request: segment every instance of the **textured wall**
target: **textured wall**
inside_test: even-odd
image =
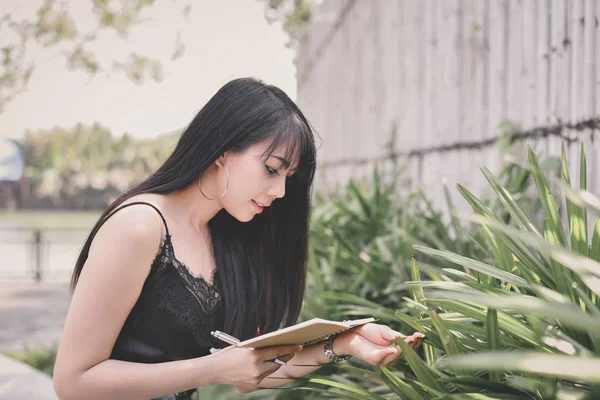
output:
[[[501,163],[496,147],[484,144],[502,133],[500,122],[510,120],[523,130],[563,123],[573,123],[600,115],[600,39],[599,30],[600,0],[582,0],[326,0],[315,10],[307,39],[300,50],[298,62],[298,102],[322,137],[317,185],[321,188],[330,188],[336,183],[372,170],[371,165],[365,161],[385,154],[385,144],[391,139],[392,125],[396,125],[396,151],[402,153],[416,152],[408,161],[407,174],[425,187],[439,205],[442,200],[440,179],[445,176],[452,187],[457,180],[478,192],[486,185],[479,169],[483,164],[496,173]],[[591,191],[600,191],[600,184],[588,129],[587,134],[565,129],[562,134],[585,138],[588,143],[588,170],[595,176],[588,180]],[[532,142],[542,154],[559,154],[560,138],[556,137]],[[452,151],[428,151],[439,146],[456,144],[460,147]],[[578,165],[578,147],[570,146],[572,165]],[[470,143],[472,148],[460,148]]]

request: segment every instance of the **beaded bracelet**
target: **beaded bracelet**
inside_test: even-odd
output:
[[[333,346],[333,341],[341,334],[336,334],[329,336],[329,337],[324,343],[324,351],[326,356],[334,363],[342,363],[348,361],[352,356],[353,355],[340,356],[336,355],[332,350]]]

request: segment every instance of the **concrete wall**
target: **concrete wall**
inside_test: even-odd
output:
[[[438,205],[443,203],[441,179],[446,178],[451,187],[458,180],[479,193],[487,186],[479,169],[483,164],[496,173],[502,163],[494,139],[502,134],[501,122],[509,121],[523,131],[563,123],[574,123],[600,115],[600,43],[599,30],[600,1],[596,0],[326,0],[315,9],[307,38],[300,51],[298,61],[298,102],[323,139],[319,153],[317,188],[326,189],[351,177],[358,177],[372,170],[372,159],[385,155],[394,124],[396,128],[396,153],[408,154],[406,174],[423,186]],[[596,176],[587,179],[592,192],[600,189],[600,174],[596,174],[596,148],[592,151],[591,130],[579,131],[564,129],[561,134],[586,140],[588,147],[588,169]],[[530,142],[543,154],[559,154],[561,141],[558,136]],[[578,165],[579,146],[569,145],[572,166]],[[453,150],[442,150],[439,146],[446,146]]]

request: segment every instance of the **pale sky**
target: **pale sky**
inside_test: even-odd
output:
[[[37,65],[27,91],[8,104],[0,118],[0,135],[9,138],[20,138],[26,130],[48,129],[56,126],[71,127],[80,122],[87,124],[98,122],[109,128],[116,137],[127,131],[137,137],[153,137],[161,133],[184,127],[213,94],[227,81],[235,77],[254,76],[279,87],[295,100],[296,95],[296,83],[293,51],[285,46],[287,38],[280,25],[271,25],[263,18],[264,2],[255,0],[158,0],[156,5],[144,16],[151,20],[134,28],[127,42],[120,41],[115,35],[105,35],[95,43],[93,48],[100,59],[110,66],[114,58],[122,60],[130,50],[164,60],[165,77],[160,84],[149,79],[140,87],[120,73],[100,74],[90,78],[86,73],[67,70],[63,60],[46,51],[31,51]],[[0,13],[16,9],[18,13],[33,15],[43,0],[1,0]],[[91,0],[71,0],[70,5],[78,27],[91,19]],[[174,62],[169,62],[178,29],[186,46],[185,56]],[[189,23],[181,15],[182,8],[189,3],[193,4]]]

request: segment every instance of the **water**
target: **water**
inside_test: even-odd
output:
[[[93,225],[99,216],[101,212],[84,212],[78,211],[68,212],[42,211],[0,212],[0,282],[30,282],[35,280],[38,261],[41,267],[42,280],[46,282],[65,283],[69,281],[71,273],[82,245]],[[39,232],[41,243],[38,250],[36,246],[36,232]]]

